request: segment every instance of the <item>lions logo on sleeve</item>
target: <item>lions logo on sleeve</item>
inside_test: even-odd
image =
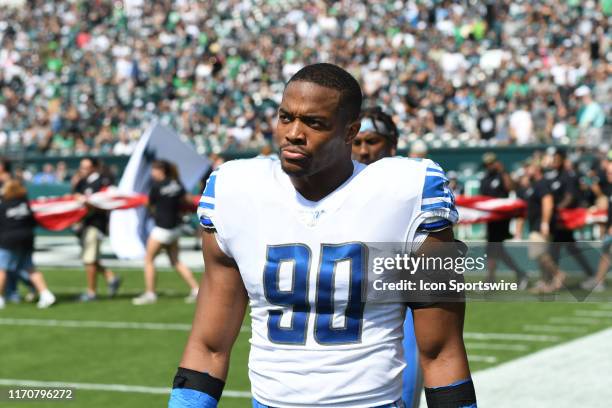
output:
[[[427,166],[424,185],[422,193],[421,212],[420,218],[422,221],[418,228],[418,232],[434,232],[442,230],[458,222],[458,213],[456,208],[454,195],[448,185],[448,180],[443,169],[436,163],[430,160],[425,160]]]

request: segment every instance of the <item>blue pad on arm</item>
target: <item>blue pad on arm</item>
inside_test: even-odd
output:
[[[168,408],[217,408],[218,402],[217,400],[208,394],[196,390],[185,388],[176,388],[172,390],[170,399],[168,404]]]

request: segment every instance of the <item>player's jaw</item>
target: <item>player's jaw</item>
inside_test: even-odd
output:
[[[308,174],[311,166],[312,158],[311,154],[305,149],[299,146],[288,144],[280,146],[280,156],[281,166],[284,171],[291,176],[300,177]]]

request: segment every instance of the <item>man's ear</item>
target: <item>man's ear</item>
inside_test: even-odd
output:
[[[352,144],[354,139],[357,135],[359,131],[360,127],[360,122],[361,121],[357,120],[353,122],[348,124],[347,125],[347,132],[345,138],[345,143],[348,144]]]

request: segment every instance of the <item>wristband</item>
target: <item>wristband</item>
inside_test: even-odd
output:
[[[213,377],[208,374],[185,368],[179,367],[175,376],[173,383],[173,388],[169,404],[169,408],[216,408],[225,384],[222,380]]]
[[[474,386],[471,377],[445,386],[432,388],[425,388],[425,392],[428,408],[477,408]]]

